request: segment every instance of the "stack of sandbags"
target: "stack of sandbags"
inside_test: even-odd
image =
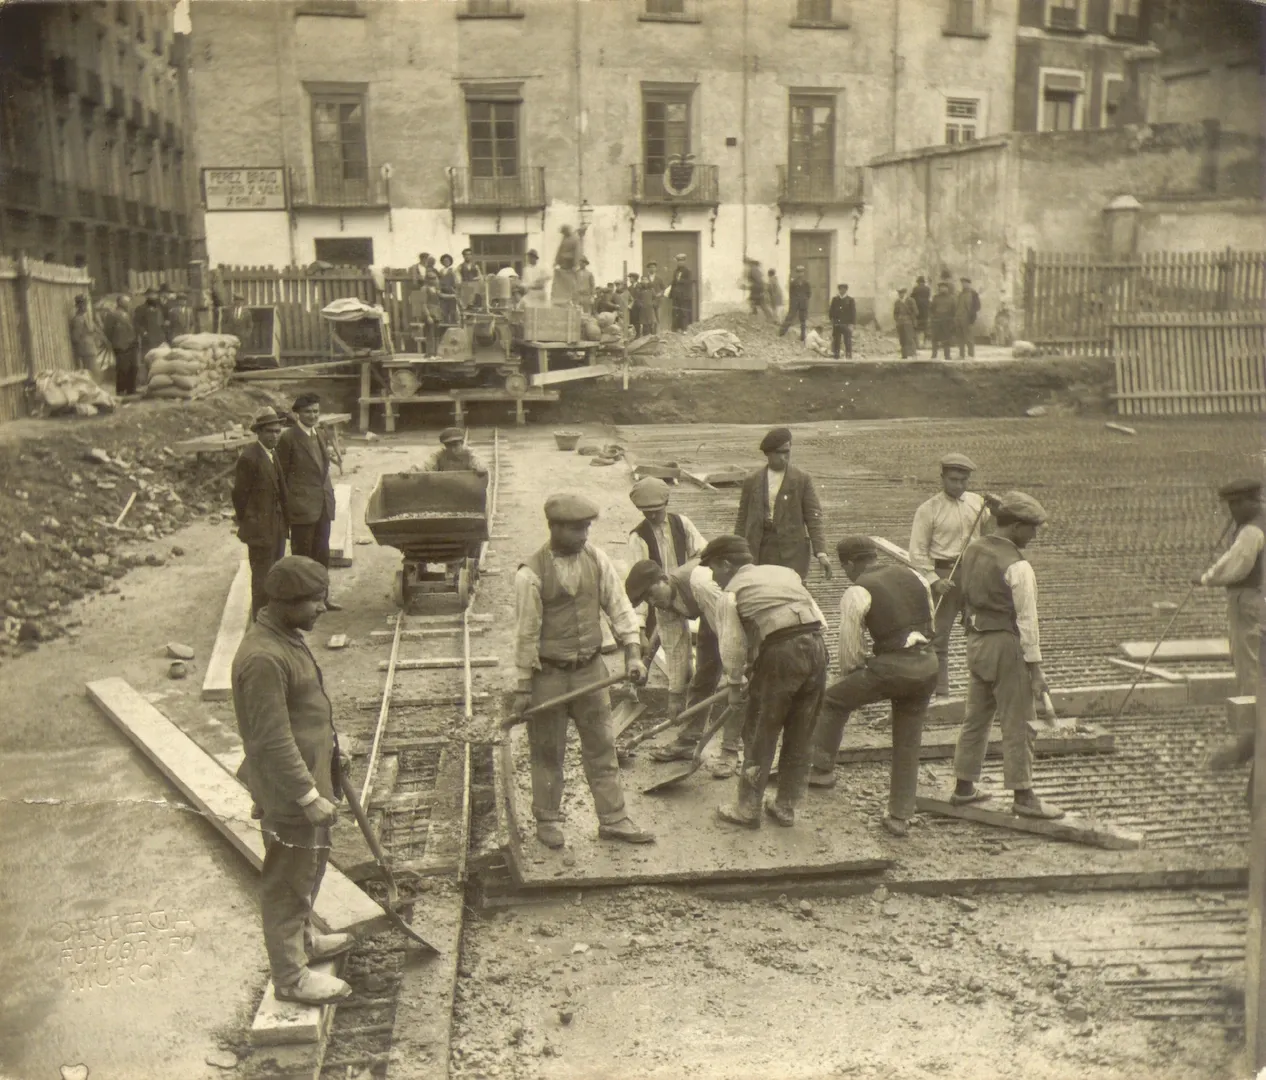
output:
[[[236,336],[208,333],[179,335],[170,346],[159,346],[146,354],[145,361],[148,370],[147,397],[190,400],[210,393],[227,385],[235,367],[240,341]]]
[[[45,413],[54,414],[72,411],[81,416],[95,416],[100,411],[111,411],[115,405],[115,399],[96,382],[91,373],[86,371],[53,371],[38,373],[35,380],[37,394]]]

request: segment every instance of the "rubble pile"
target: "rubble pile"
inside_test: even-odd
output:
[[[81,416],[96,416],[100,412],[112,411],[115,407],[115,400],[109,392],[97,383],[88,371],[50,371],[37,374],[35,378],[36,393],[43,413],[53,415],[72,412]]]
[[[240,341],[236,336],[205,333],[175,337],[171,346],[161,345],[147,353],[145,358],[148,374],[146,393],[148,397],[193,400],[227,386],[235,367]]]

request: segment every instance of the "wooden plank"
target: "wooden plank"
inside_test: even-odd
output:
[[[882,537],[874,536],[870,538],[880,550],[905,566],[918,570],[911,560],[907,550],[899,545]]]
[[[467,788],[469,744],[464,742],[447,742],[442,751],[432,795],[424,854],[421,859],[400,861],[400,867],[421,875],[445,874],[457,871],[461,862],[460,847],[464,806],[469,797]]]
[[[402,631],[401,636],[402,640],[417,640],[435,637],[456,637],[463,633],[461,625],[456,625],[450,628],[432,628],[406,629]],[[393,632],[377,630],[370,633],[371,640],[378,642],[390,642],[393,638]],[[487,633],[489,627],[485,624],[471,626],[468,631],[473,634]]]
[[[463,657],[443,657],[439,658],[420,658],[399,660],[396,665],[396,670],[429,670],[455,668],[462,668],[466,665]],[[475,667],[494,667],[500,664],[500,658],[495,656],[470,657],[470,666]],[[380,661],[377,669],[383,671],[387,670],[387,661]]]
[[[455,629],[460,630],[462,623],[462,617],[459,613],[452,615],[406,615],[407,622],[413,626],[452,625]],[[491,623],[495,620],[495,616],[488,614],[470,614],[468,618],[471,623]],[[394,614],[387,617],[388,624],[394,626],[398,618]]]
[[[1111,850],[1137,850],[1143,846],[1143,837],[1141,833],[1121,829],[1113,825],[1069,814],[1056,821],[1028,818],[1005,811],[985,809],[988,804],[957,806],[937,797],[920,795],[916,799],[916,806],[919,811],[981,823]]]
[[[249,562],[244,558],[239,564],[228,593],[214,644],[205,674],[201,692],[202,700],[228,700],[232,697],[231,670],[233,659],[251,620],[251,576]]]
[[[1256,722],[1256,695],[1227,697],[1225,704],[1227,724],[1234,733],[1245,732],[1253,728]]]
[[[222,432],[184,440],[170,444],[170,449],[175,453],[185,455],[214,452],[237,451],[256,441],[256,436],[250,432],[239,433]]]
[[[348,484],[334,485],[336,509],[335,516],[331,526],[330,547],[330,566],[335,567],[348,567],[352,565],[354,554],[354,523],[352,511],[353,487]]]
[[[430,696],[392,697],[392,708],[425,708],[464,704],[464,695],[428,695]],[[363,711],[378,711],[381,706],[381,699],[361,699],[356,702],[357,709]],[[473,701],[487,701],[492,695],[486,692],[475,692],[472,696]]]
[[[1136,672],[1145,672],[1157,678],[1170,682],[1185,682],[1187,678],[1185,674],[1176,673],[1155,665],[1148,665],[1115,657],[1107,657],[1107,662],[1119,667]]]
[[[126,682],[118,677],[88,683],[88,695],[161,771],[172,784],[227,838],[257,871],[263,866],[264,846],[259,824],[251,818],[252,799],[247,789]],[[315,919],[329,932],[371,933],[390,925],[381,907],[352,884],[336,867],[328,866],[314,911]]]
[[[270,978],[253,1020],[248,1037],[252,1046],[270,1046],[300,1043],[318,1043],[326,1040],[338,1005],[312,1006],[276,999],[274,985]],[[312,970],[329,975],[338,975],[342,966],[337,960],[311,964]]]
[[[1119,647],[1127,660],[1146,661],[1149,657],[1162,663],[1166,661],[1218,661],[1230,659],[1230,646],[1228,637],[1201,639],[1184,639],[1161,642],[1157,648],[1155,642],[1125,642]]]
[[[1087,725],[1081,725],[1080,731],[1070,725],[1064,734],[1054,733],[1039,726],[1031,744],[1034,754],[1048,756],[1114,752],[1116,736]],[[869,762],[889,762],[892,756],[891,734],[884,732],[854,733],[846,730],[845,739],[836,758],[838,764]],[[958,728],[938,729],[924,729],[920,750],[920,760],[947,760],[954,758]],[[1001,735],[988,741],[987,756],[998,757],[1003,753]],[[1061,717],[1062,724],[1069,723]]]
[[[1186,680],[1188,692],[1188,703],[1193,706],[1220,706],[1229,697],[1235,694],[1238,688],[1237,680],[1233,671],[1211,673],[1192,673]]]
[[[590,366],[555,370],[530,376],[530,384],[535,387],[565,382],[571,382],[614,374],[616,370],[614,366],[606,364],[595,364]]]
[[[1152,682],[1140,682],[1130,694],[1131,685],[1127,683],[1053,689],[1051,694],[1058,713],[1083,717],[1113,715],[1128,692],[1131,707],[1164,710],[1185,708],[1188,704],[1189,691],[1186,683]],[[932,724],[961,723],[964,715],[965,700],[959,697],[930,703],[927,721]]]

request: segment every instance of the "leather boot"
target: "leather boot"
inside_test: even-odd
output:
[[[794,823],[795,808],[804,800],[810,769],[807,764],[791,768],[781,767],[779,771],[775,798],[772,804],[767,803],[766,808],[779,824],[788,827]]]
[[[555,821],[540,820],[536,825],[536,833],[538,840],[546,846],[552,849],[562,848],[565,843],[565,836],[561,824]]]
[[[340,978],[310,969],[304,968],[296,982],[285,986],[274,985],[274,996],[279,1000],[296,1002],[311,1005],[323,1005],[346,999],[352,992],[351,987]]]
[[[936,693],[937,697],[948,698],[950,693],[949,682],[949,667],[947,654],[938,654],[938,674],[936,686]]]
[[[718,817],[723,821],[751,829],[759,829],[761,825],[761,794],[747,779],[740,770],[737,781],[737,797],[735,802],[719,806],[717,810]]]
[[[355,943],[353,936],[346,933],[337,933],[325,934],[314,931],[305,934],[305,944],[307,955],[310,961],[315,962],[329,959],[342,953],[349,951]]]

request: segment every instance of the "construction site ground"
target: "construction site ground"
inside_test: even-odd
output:
[[[568,848],[553,854],[536,842],[520,799],[502,821],[490,769],[501,695],[511,684],[512,572],[545,535],[541,501],[553,489],[583,490],[602,508],[592,538],[618,558],[636,513],[627,500],[630,463],[673,460],[690,466],[757,465],[760,428],[697,422],[638,426],[583,425],[582,443],[623,445],[629,459],[604,468],[556,450],[548,426],[500,432],[502,472],[493,550],[473,610],[495,617],[471,648],[500,664],[473,669],[474,691],[488,695],[469,725],[434,709],[400,709],[390,739],[423,748],[401,766],[405,792],[437,782],[428,739],[470,740],[479,750],[470,855],[479,868],[465,896],[462,926],[438,918],[462,898],[443,877],[417,883],[414,923],[446,947],[442,959],[424,963],[387,934],[355,951],[348,966],[359,1007],[338,1010],[323,1077],[825,1077],[1229,1078],[1244,1075],[1236,987],[1242,980],[1246,820],[1241,773],[1208,775],[1201,759],[1228,732],[1220,708],[1131,709],[1113,726],[1115,753],[1038,759],[1041,794],[1144,833],[1141,851],[1107,852],[923,814],[905,844],[880,829],[887,767],[851,765],[836,793],[813,793],[796,828],[720,839],[709,814],[731,788],[701,770],[681,794],[658,801],[637,792],[654,768],[641,754],[625,774],[631,814],[660,831],[654,848],[600,847],[574,749],[569,759]],[[3,438],[0,507],[10,638],[0,662],[0,939],[8,973],[0,994],[0,1075],[12,1080],[61,1075],[147,1079],[268,1076],[266,1056],[244,1036],[267,978],[250,869],[84,697],[85,682],[123,677],[213,755],[237,748],[231,705],[200,700],[199,687],[231,578],[243,554],[226,515],[224,461],[172,463],[160,444],[248,417],[261,398],[236,391],[186,409],[134,406],[99,424],[29,424]],[[907,543],[910,513],[935,487],[938,456],[956,448],[978,461],[978,487],[1029,489],[1052,516],[1031,553],[1039,579],[1048,676],[1055,687],[1128,682],[1108,660],[1122,641],[1154,638],[1168,618],[1152,605],[1181,598],[1191,571],[1206,563],[1220,529],[1215,482],[1261,464],[1258,424],[1221,418],[1138,421],[1134,438],[1104,429],[1102,417],[1053,412],[1044,417],[797,424],[793,460],[816,478],[832,538],[856,530]],[[349,446],[342,480],[354,487],[355,563],[333,573],[333,594],[346,610],[325,614],[311,639],[359,767],[375,723],[398,553],[372,545],[360,516],[377,476],[416,464],[433,449],[433,429]],[[190,509],[177,515],[165,490],[137,502],[155,539],[88,528],[92,517],[115,518],[141,467]],[[681,486],[673,498],[707,535],[731,529],[737,493]],[[1221,596],[1201,591],[1173,628],[1183,638],[1223,634]],[[892,865],[829,878],[803,871],[824,849]],[[397,678],[399,697],[453,692],[452,672],[406,671]],[[666,867],[728,869],[701,886],[654,884]],[[195,649],[187,680],[168,679],[167,642]],[[809,584],[831,617],[843,583],[814,571]],[[339,822],[336,860],[365,861],[351,822]],[[452,655],[451,640],[402,642],[401,656]],[[741,858],[800,873],[745,882]],[[383,839],[416,856],[418,820]],[[87,509],[65,494],[71,471],[91,490]],[[884,731],[882,709],[855,716],[857,730]],[[71,532],[53,557],[46,516]],[[83,461],[94,446],[125,462],[106,467]],[[478,428],[471,442],[486,457],[492,431]],[[1187,888],[1119,888],[1166,878]],[[585,882],[600,863],[617,886]],[[955,644],[954,692],[962,687],[961,645]],[[519,830],[507,853],[498,844],[505,828]],[[334,633],[347,634],[348,648],[324,648]]]

